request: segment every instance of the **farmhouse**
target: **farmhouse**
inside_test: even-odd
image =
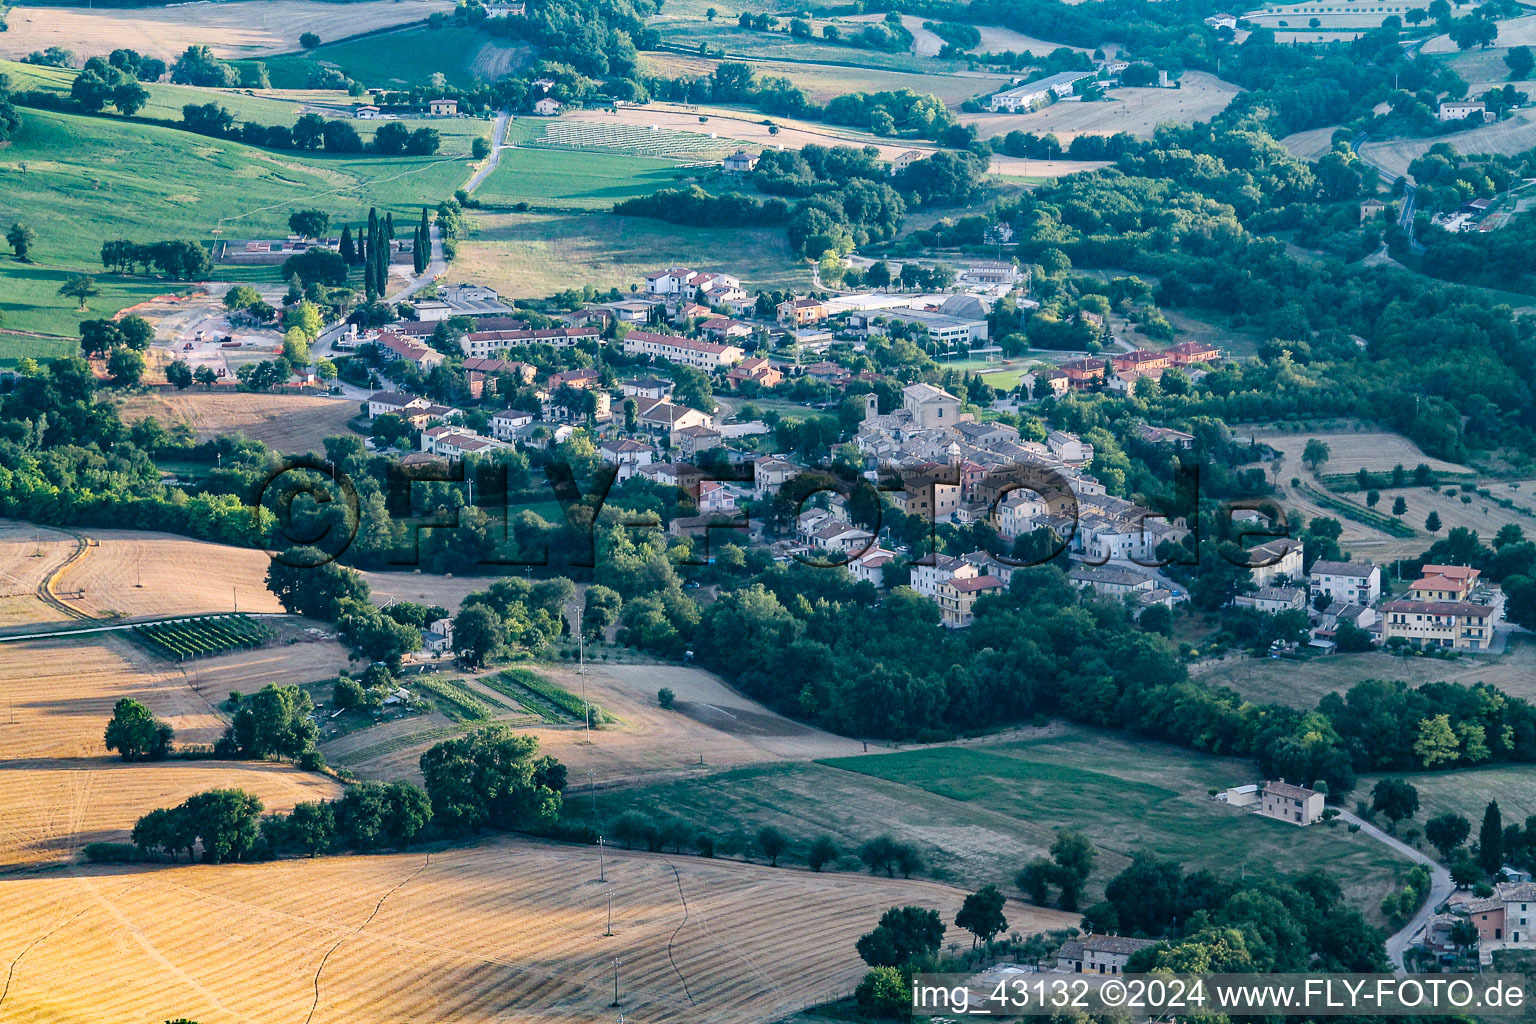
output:
[[[708,371],[721,370],[740,362],[745,354],[739,347],[637,330],[628,332],[622,345],[626,354],[660,359],[691,366]]]
[[[726,172],[735,173],[749,173],[755,169],[759,159],[757,155],[738,150],[737,152],[725,158],[722,162],[722,167]]]
[[[1324,807],[1324,795],[1312,789],[1287,783],[1281,779],[1262,784],[1262,795],[1258,811],[1262,815],[1295,824],[1308,825],[1320,820]]]
[[[1237,17],[1229,13],[1218,13],[1205,18],[1204,23],[1215,29],[1226,28],[1235,30],[1237,27]]]
[[[1097,935],[1091,933],[1083,937],[1066,941],[1057,953],[1057,969],[1079,973],[1122,974],[1130,957],[1136,951],[1155,944],[1155,940],[1119,936]]]
[[[1378,199],[1370,198],[1360,202],[1359,217],[1361,224],[1379,217],[1386,208],[1386,204]]]
[[[1330,599],[1344,604],[1367,605],[1373,604],[1381,595],[1381,577],[1379,567],[1373,564],[1319,560],[1314,563],[1309,575],[1309,581],[1312,592],[1326,594]]]
[[[1007,111],[1015,113],[1033,108],[1037,105],[1053,99],[1072,95],[1075,83],[1094,76],[1094,72],[1061,72],[1036,81],[994,94],[989,102],[991,112]]]
[[[896,174],[924,158],[926,154],[917,150],[907,150],[896,155],[890,162],[890,167],[892,175]]]
[[[540,116],[557,116],[561,108],[560,102],[550,97],[546,96],[536,101],[533,105],[534,112]]]
[[[456,116],[458,111],[456,98],[438,98],[429,100],[428,107],[430,116]]]
[[[1462,120],[1472,117],[1487,120],[1487,113],[1485,105],[1480,102],[1459,101],[1440,103],[1437,113],[1437,118],[1441,123]]]
[[[381,110],[376,106],[368,105],[362,105],[354,108],[354,117],[357,119],[378,119]]]

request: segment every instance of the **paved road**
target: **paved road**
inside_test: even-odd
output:
[[[511,148],[505,141],[510,115],[509,111],[504,110],[498,113],[493,128],[491,154],[485,165],[470,177],[464,187],[465,192],[472,193],[498,165],[501,153],[504,149]]]
[[[1435,911],[1454,892],[1454,884],[1447,869],[1429,856],[1360,818],[1352,812],[1340,809],[1340,817],[1347,822],[1359,825],[1361,831],[1415,862],[1430,868],[1432,880],[1430,893],[1424,904],[1411,920],[1401,930],[1387,937],[1386,948],[1390,959],[1399,968],[1403,968],[1403,956],[1414,935],[1423,928]]]

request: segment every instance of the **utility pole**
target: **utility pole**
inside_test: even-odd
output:
[[[619,991],[619,969],[621,965],[621,960],[616,957],[613,959],[614,973],[614,1000],[611,1006],[618,1007],[620,1004]]]
[[[613,891],[611,887],[606,891],[607,899],[607,927],[605,933],[605,937],[612,937],[612,899]],[[618,995],[617,994],[617,985],[616,983],[615,1002],[617,1006]]]
[[[594,821],[596,820],[597,814],[597,805],[595,795],[595,770],[589,770],[589,794],[591,798],[593,811]],[[599,841],[600,845],[602,841],[600,837]]]
[[[605,882],[605,865],[604,850],[605,842],[604,838],[600,836],[597,842],[599,848],[600,860],[600,882]]]

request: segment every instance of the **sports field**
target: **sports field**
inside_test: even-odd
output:
[[[680,161],[612,152],[574,152],[556,149],[515,148],[502,151],[497,167],[475,191],[475,198],[486,204],[505,206],[524,201],[537,208],[608,210],[617,202],[664,188],[679,187]]]
[[[729,266],[748,289],[808,287],[810,283],[809,267],[793,254],[782,232],[769,229],[692,228],[639,217],[621,217],[604,213],[492,213],[474,211],[468,240],[460,244],[458,257],[449,267],[447,281],[483,282],[510,297],[544,297],[564,289],[589,284],[605,289],[643,283],[645,275],[659,267],[680,263],[705,267]]]
[[[259,56],[297,49],[299,35],[312,31],[323,39],[334,39],[428,18],[434,12],[452,10],[452,0],[363,0],[344,4],[314,3],[301,0],[246,2],[196,3],[126,9],[16,6],[7,11],[8,32],[0,33],[0,56],[16,57],[57,45],[74,51],[79,59],[124,47],[171,61],[191,44],[209,45],[217,57],[230,58]]]
[[[772,824],[794,837],[800,849],[817,834],[830,834],[847,850],[883,832],[917,844],[939,876],[967,886],[991,882],[1007,885],[1024,861],[1047,850],[1058,827],[1082,828],[1099,849],[1099,864],[1089,882],[1089,903],[1136,852],[1147,852],[1218,872],[1243,871],[1250,875],[1323,866],[1335,871],[1358,906],[1372,908],[1404,864],[1368,838],[1328,828],[1299,830],[1210,801],[1207,791],[1257,780],[1251,762],[1202,755],[1150,741],[1059,726],[1044,730],[1024,730],[1015,742],[988,741],[798,764],[757,766],[598,796],[599,817],[634,808],[679,815],[726,843],[748,848],[758,827]]]

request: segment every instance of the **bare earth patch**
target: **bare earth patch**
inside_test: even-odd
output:
[[[260,441],[279,452],[323,452],[323,438],[350,433],[346,423],[360,411],[358,403],[349,399],[285,395],[204,392],[194,389],[183,392],[157,393],[135,396],[120,402],[119,411],[127,423],[150,416],[168,427],[182,422],[190,427],[199,441],[236,434]]]
[[[85,9],[65,7],[14,7],[6,14],[10,31],[0,34],[0,57],[17,58],[54,45],[75,51],[82,58],[125,46],[170,61],[191,45],[207,45],[221,58],[257,57],[297,50],[299,35],[311,31],[328,41],[425,19],[435,12],[452,10],[452,0],[366,0],[347,4],[313,3],[302,0],[262,0],[258,2],[197,3],[134,9]]]

